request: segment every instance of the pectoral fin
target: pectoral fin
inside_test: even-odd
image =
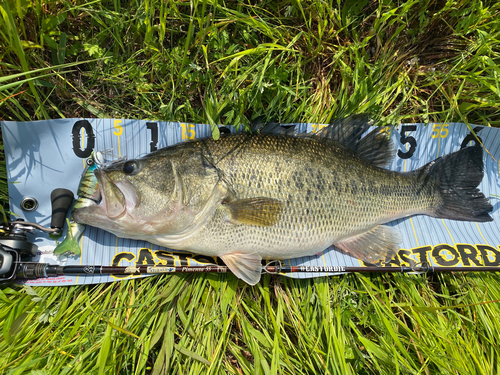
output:
[[[282,205],[280,201],[276,199],[264,197],[255,197],[257,198],[240,199],[236,199],[224,204],[224,206],[227,211],[228,219],[231,223],[238,224],[243,224],[261,226],[270,226],[276,224],[282,211]]]
[[[226,254],[220,257],[229,268],[233,274],[247,283],[251,285],[254,285],[258,283],[261,277],[262,267],[261,262],[262,258],[258,253],[254,252],[250,253],[240,252],[236,251],[228,254]]]
[[[349,238],[334,245],[349,254],[367,263],[375,264],[393,258],[396,254],[402,241],[400,235],[397,231],[390,227],[379,225],[366,232]]]

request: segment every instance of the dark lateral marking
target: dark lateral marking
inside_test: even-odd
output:
[[[332,185],[338,194],[339,193],[341,192],[341,187],[339,182],[338,181],[334,181],[333,180]]]
[[[357,193],[358,191],[358,187],[357,182],[353,179],[352,178],[350,183],[351,185],[351,190],[353,193]]]

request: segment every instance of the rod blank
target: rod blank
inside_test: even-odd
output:
[[[208,265],[204,266],[109,266],[80,265],[61,266],[44,263],[18,262],[17,277],[28,279],[33,279],[69,275],[129,275],[152,274],[181,273],[226,273],[231,271],[227,266]],[[295,273],[367,273],[371,272],[380,273],[412,273],[423,274],[435,272],[462,272],[466,271],[499,272],[500,268],[496,267],[434,267],[430,265],[420,265],[413,267],[373,267],[321,266],[285,266],[280,261],[275,261],[263,266],[262,272],[272,274]]]

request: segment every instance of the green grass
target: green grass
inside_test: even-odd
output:
[[[0,295],[1,305],[0,316],[3,321],[3,338],[0,343],[2,370],[22,374],[37,368],[42,374],[65,373],[232,373],[298,373],[366,374],[391,373],[496,374],[499,370],[497,337],[499,329],[500,304],[491,301],[500,299],[497,275],[468,275],[436,276],[428,279],[418,276],[363,276],[355,275],[303,281],[265,278],[257,287],[248,287],[231,276],[195,275],[162,277],[89,287],[29,288],[4,288]]]
[[[500,7],[496,1],[325,1],[153,1],[6,1],[0,3],[0,116],[2,120],[27,120],[68,117],[106,117],[169,120],[216,124],[249,124],[259,116],[271,122],[326,122],[335,117],[364,112],[386,124],[405,122],[461,122],[500,126]],[[229,275],[174,275],[95,286],[38,288],[5,286],[0,289],[0,373],[13,374],[95,373],[166,374],[321,374],[500,374],[499,353],[500,282],[496,274],[469,273],[423,276],[387,275],[351,275],[300,281],[266,276],[259,285],[250,288]],[[6,203],[5,165],[0,165],[0,200]]]

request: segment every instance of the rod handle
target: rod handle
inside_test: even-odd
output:
[[[72,191],[63,188],[59,188],[52,191],[51,195],[52,211],[51,224],[51,228],[55,228],[62,229],[64,226],[65,220],[69,209],[74,199],[74,195]]]

